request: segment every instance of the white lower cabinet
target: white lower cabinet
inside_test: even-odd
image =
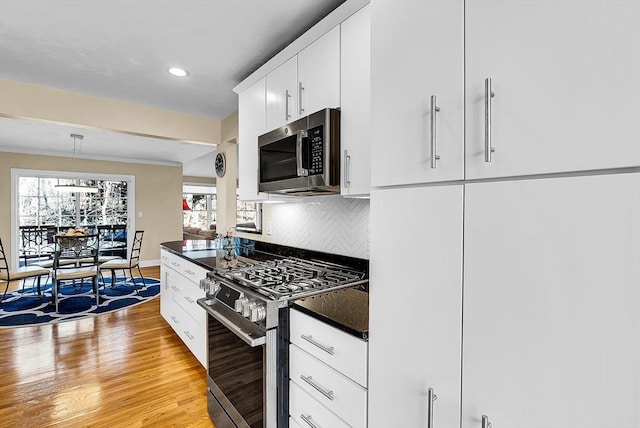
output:
[[[312,317],[292,309],[290,326],[291,342],[289,349],[290,399],[289,404],[290,416],[299,426],[316,428],[367,427],[367,403],[368,399],[366,371],[367,353],[367,342],[347,334]],[[360,384],[354,378],[359,378],[360,369],[353,370],[359,364],[365,373],[364,384]]]
[[[205,369],[207,365],[207,323],[206,312],[198,306],[196,300],[206,295],[199,287],[199,279],[206,277],[206,270],[182,258],[163,249],[161,253],[161,277],[160,308],[161,314]]]
[[[373,190],[371,204],[370,319],[369,422],[374,427],[482,428],[490,422],[494,428],[594,428],[599,427],[638,428],[640,424],[640,262],[640,172],[586,176],[561,177],[404,189]],[[429,405],[429,389],[438,397]],[[433,423],[428,425],[432,408]]]
[[[462,427],[479,428],[482,415],[486,415],[494,427],[636,428],[640,426],[640,270],[640,173],[469,184],[465,191],[463,364],[462,369]]]

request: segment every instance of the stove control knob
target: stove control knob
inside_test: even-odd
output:
[[[255,301],[249,301],[245,300],[242,305],[242,311],[241,313],[244,317],[249,318],[251,312],[251,308],[255,303]]]
[[[236,312],[242,313],[244,305],[247,303],[248,299],[247,297],[241,297],[235,301],[235,303],[234,308]]]
[[[250,317],[250,321],[255,322],[261,321],[265,319],[266,315],[266,310],[265,305],[260,303],[257,303],[252,307]]]

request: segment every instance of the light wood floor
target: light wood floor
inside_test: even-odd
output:
[[[83,320],[66,322],[53,325],[0,329],[0,427],[214,427],[207,414],[205,370],[159,314],[159,297],[137,306]],[[142,269],[145,276],[160,278],[159,267]]]

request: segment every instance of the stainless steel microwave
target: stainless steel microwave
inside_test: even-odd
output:
[[[340,111],[336,109],[323,109],[258,137],[258,175],[260,192],[305,196],[340,192]]]

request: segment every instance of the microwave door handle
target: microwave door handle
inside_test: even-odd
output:
[[[303,139],[308,137],[308,134],[306,130],[297,130],[296,149],[296,157],[297,175],[300,177],[308,176],[308,169],[303,167],[302,157],[303,143]]]

